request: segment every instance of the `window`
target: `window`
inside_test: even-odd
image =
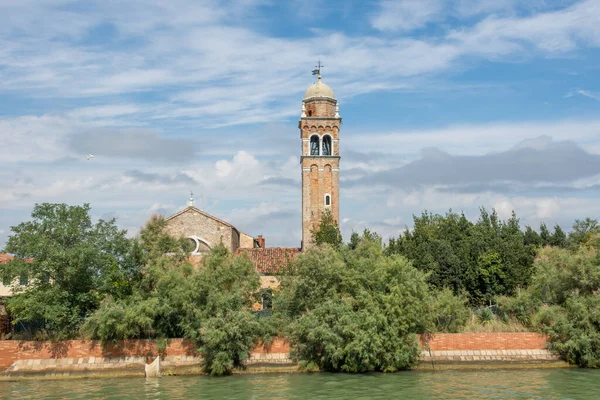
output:
[[[329,156],[332,154],[332,144],[331,137],[327,135],[323,137],[323,142],[322,146],[323,148],[322,155]]]
[[[319,155],[319,138],[317,135],[313,135],[310,139],[310,155]]]
[[[27,274],[21,274],[19,277],[19,285],[23,286],[27,286],[28,284],[28,278]]]
[[[312,110],[309,110],[308,112],[308,116],[311,117],[312,115]]]
[[[326,196],[325,194],[325,206],[330,206],[331,204],[331,197],[328,193]]]

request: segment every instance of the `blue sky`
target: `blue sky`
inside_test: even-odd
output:
[[[91,203],[94,217],[113,217],[133,235],[154,212],[169,215],[184,207],[191,189],[204,209],[253,235],[264,234],[270,246],[296,246],[300,240],[300,141],[297,126],[303,93],[314,80],[310,73],[319,58],[324,63],[323,80],[334,89],[343,119],[341,135],[341,225],[344,235],[368,227],[387,237],[396,236],[422,210],[442,213],[451,208],[476,219],[479,206],[494,208],[505,218],[514,209],[524,225],[558,224],[567,230],[575,218],[600,218],[600,3],[596,0],[407,0],[332,1],[316,0],[140,1],[0,0],[0,244],[4,243],[12,226],[28,218],[35,202]],[[97,156],[89,162],[84,159],[89,152]]]

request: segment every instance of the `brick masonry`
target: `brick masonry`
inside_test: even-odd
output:
[[[531,332],[519,332],[517,333],[472,333],[450,334],[435,334],[429,338],[425,335],[420,335],[420,343],[423,348],[428,348],[432,351],[449,350],[541,350],[546,349],[547,338],[543,335]]]
[[[52,374],[84,371],[111,370],[139,365],[161,354],[165,367],[199,366],[203,359],[197,354],[193,341],[184,339],[172,339],[165,349],[159,350],[155,342],[148,340],[135,340],[121,341],[114,345],[102,346],[100,342],[79,340],[56,342],[0,341],[0,368],[7,369],[7,373],[42,372],[52,370]],[[429,368],[437,366],[450,365],[479,366],[485,364],[541,364],[565,366],[556,355],[546,350],[546,337],[536,333],[483,333],[439,334],[428,337],[421,334],[419,338],[422,348],[420,368]],[[283,338],[276,338],[269,346],[256,345],[245,364],[250,367],[271,366],[275,367],[294,366],[294,362],[289,357],[290,346]]]

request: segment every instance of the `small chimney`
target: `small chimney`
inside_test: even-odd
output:
[[[262,235],[258,235],[257,240],[258,244],[260,248],[265,248],[265,240]]]

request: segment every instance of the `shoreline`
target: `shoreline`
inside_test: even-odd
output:
[[[202,370],[203,360],[192,341],[184,339],[171,339],[166,346],[159,348],[155,340],[128,340],[105,344],[95,341],[75,340],[58,342],[0,341],[0,366],[4,371],[0,381],[27,379],[69,379],[114,377],[145,377],[145,364],[161,356],[160,371],[161,376],[206,375]],[[419,335],[421,352],[418,365],[411,369],[416,371],[539,368],[567,368],[572,367],[546,348],[546,336],[531,332],[516,333],[472,333]],[[243,369],[234,370],[233,374],[303,373],[296,362],[289,357],[290,346],[284,338],[275,338],[269,346],[257,345],[251,351]]]

